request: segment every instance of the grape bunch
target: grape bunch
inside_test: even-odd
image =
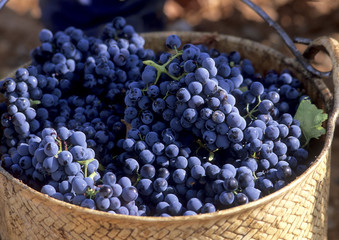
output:
[[[167,40],[167,45],[171,48],[176,50],[175,54],[162,53],[159,58],[160,65],[150,60],[144,61],[146,66],[142,74],[142,78],[144,82],[144,88],[137,87],[131,88],[126,92],[125,103],[127,107],[125,111],[125,121],[131,124],[134,129],[144,125],[153,126],[151,127],[168,125],[178,133],[187,131],[194,134],[194,136],[201,139],[207,149],[211,150],[222,149],[227,149],[231,142],[236,142],[240,141],[239,136],[246,125],[245,119],[239,114],[239,110],[235,105],[235,99],[230,90],[240,87],[243,78],[240,73],[239,68],[235,66],[231,68],[227,65],[227,69],[220,64],[228,61],[225,57],[214,60],[203,47],[198,47],[191,44],[186,44],[181,51],[177,51],[181,41],[176,37]]]
[[[42,45],[31,51],[32,65],[17,70],[14,77],[5,79],[1,84],[1,91],[6,100],[1,106],[1,124],[3,128],[1,139],[1,165],[12,174],[30,186],[54,198],[80,206],[116,214],[165,217],[209,213],[254,201],[285,186],[306,170],[309,164],[307,151],[300,122],[293,118],[300,102],[308,98],[299,81],[286,70],[280,73],[271,70],[265,75],[257,74],[250,60],[242,58],[238,51],[224,53],[201,44],[186,43],[182,46],[181,39],[176,35],[170,35],[166,40],[167,51],[156,54],[150,49],[144,49],[145,40],[120,16],[107,24],[99,37],[88,37],[79,29],[72,27],[54,34],[45,28],[38,35]]]

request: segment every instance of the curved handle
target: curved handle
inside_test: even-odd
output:
[[[331,78],[334,86],[333,101],[332,112],[329,121],[333,121],[333,127],[335,124],[335,122],[338,116],[339,108],[339,42],[333,38],[327,37],[319,37],[311,42],[303,54],[304,58],[312,59],[318,52],[322,50],[326,52],[329,56],[331,60],[332,64],[332,69],[330,78]]]

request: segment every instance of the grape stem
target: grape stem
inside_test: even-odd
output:
[[[90,198],[91,199],[93,199],[97,192],[96,190],[90,188],[90,190],[89,188],[86,192],[86,196]]]
[[[88,176],[88,177],[94,179],[94,178],[97,174],[95,171]]]
[[[211,151],[207,148],[205,144],[204,145],[200,139],[199,139],[195,142],[197,142],[199,146],[196,151],[196,155],[201,147],[202,148],[206,149],[209,153],[208,161],[212,161],[214,158],[214,153],[220,150],[219,148],[215,149],[216,150]]]
[[[169,95],[169,91],[167,91],[165,97],[164,95],[163,100],[165,100]]]
[[[59,149],[56,155],[55,154],[56,159],[58,155],[61,151],[62,153],[62,144],[61,139],[60,141],[57,137],[55,140],[59,145]]]
[[[260,95],[258,97],[258,102],[255,107],[251,110],[249,110],[249,105],[248,103],[246,107],[247,115],[243,117],[245,118],[248,117],[250,117],[252,120],[256,118],[253,116],[253,112],[254,113],[258,111],[258,107],[261,102]]]
[[[103,171],[105,170],[105,167],[101,164],[99,162],[99,165],[98,170]]]
[[[87,177],[87,173],[88,165],[90,162],[94,161],[94,158],[92,158],[90,159],[81,161],[77,161],[79,164],[84,165],[84,176]]]
[[[31,106],[35,106],[41,104],[41,101],[39,100],[35,100],[29,99],[30,103]]]
[[[155,79],[154,85],[156,85],[159,79],[161,74],[164,73],[173,79],[177,81],[179,81],[182,77],[183,76],[176,77],[172,75],[168,72],[166,68],[175,58],[180,56],[182,55],[182,51],[178,51],[178,52],[170,57],[167,62],[161,65],[158,64],[151,60],[147,60],[143,61],[143,64],[151,66],[155,68],[156,68],[157,72],[156,81]]]
[[[136,173],[138,177],[137,178],[134,184],[133,185],[135,188],[138,183],[142,178],[140,174],[138,173]]]

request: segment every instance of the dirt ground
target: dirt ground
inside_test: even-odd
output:
[[[271,28],[249,8],[239,1],[223,0],[167,0],[164,10],[168,23],[166,29],[177,30],[186,30],[205,31],[222,33],[250,39],[268,45],[290,56],[289,52],[275,31]],[[11,0],[4,9],[0,10],[0,80],[8,73],[29,60],[30,50],[39,45],[38,34],[43,26],[39,20],[40,12],[37,0]],[[313,39],[320,36],[330,36],[339,40],[339,1],[327,0],[318,1],[304,0],[295,1],[291,0],[257,0],[253,2],[258,4],[284,28],[290,37],[303,37]],[[333,240],[338,239],[339,233],[339,181],[339,136],[338,125],[332,149],[331,182],[329,209],[328,239]],[[316,66],[322,70],[331,70],[331,65],[326,55],[320,55],[316,60]],[[303,50],[304,46],[298,45],[299,50]]]

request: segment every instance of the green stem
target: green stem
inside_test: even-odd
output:
[[[98,170],[103,171],[105,170],[105,167],[101,164],[99,164]]]
[[[258,102],[255,107],[251,110],[249,112],[249,105],[248,103],[246,107],[247,115],[243,118],[250,117],[252,119],[256,118],[253,116],[253,113],[257,112],[259,110],[257,109],[260,103],[261,103],[261,99],[259,94],[258,98]]]
[[[93,189],[88,189],[86,192],[86,196],[90,198],[91,199],[93,199],[95,196],[97,192]]]
[[[167,91],[165,97],[164,95],[163,100],[165,100],[169,95],[169,91]]]
[[[178,81],[179,80],[180,80],[182,76],[176,77],[169,74],[166,68],[166,66],[170,64],[175,58],[182,55],[182,51],[177,51],[177,53],[169,58],[167,62],[161,65],[158,64],[151,60],[147,60],[143,61],[143,64],[148,65],[153,67],[157,70],[157,74],[156,79],[154,83],[155,86],[160,78],[160,75],[163,73],[167,75],[173,79]]]
[[[137,184],[141,179],[142,178],[140,174],[138,172],[137,175],[138,176],[137,179],[133,185],[135,188]]]
[[[30,100],[30,105],[33,106],[41,104],[41,101],[39,100],[34,100],[30,99],[29,102]]]
[[[94,158],[92,158],[90,159],[81,161],[77,161],[79,164],[84,165],[84,176],[87,177],[87,172],[88,164],[93,161],[94,161]]]
[[[208,161],[212,161],[214,158],[214,152],[212,151],[213,152],[209,152],[209,156]]]
[[[214,159],[215,155],[214,153],[220,150],[219,148],[215,149],[216,150],[211,151],[207,148],[205,144],[204,145],[200,139],[199,139],[195,142],[197,142],[199,146],[196,151],[196,155],[197,154],[200,148],[204,148],[205,149],[209,152],[208,161],[212,161]]]
[[[95,171],[88,176],[88,177],[93,179],[94,181],[94,178],[97,174]]]

